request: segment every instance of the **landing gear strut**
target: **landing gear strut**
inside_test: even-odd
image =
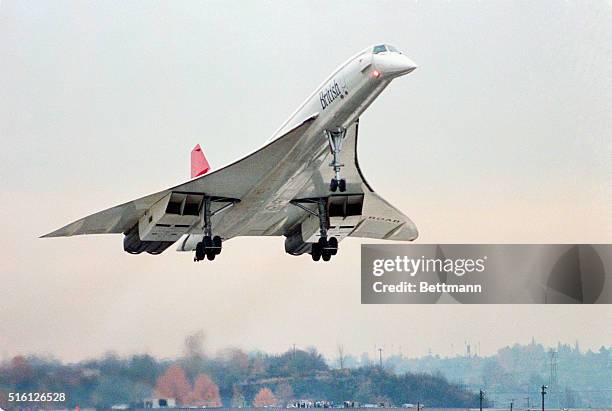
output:
[[[203,240],[196,245],[194,261],[201,261],[206,258],[210,261],[214,260],[216,256],[220,254],[222,250],[222,241],[221,237],[217,235],[213,236],[211,218],[214,215],[227,209],[235,204],[238,200],[205,196],[203,202],[203,215],[204,235]],[[226,202],[227,204],[214,212],[211,211],[211,204],[214,202]]]
[[[346,134],[346,129],[340,127],[333,131],[327,130],[325,131],[333,157],[333,161],[329,164],[333,169],[335,174],[330,183],[330,190],[335,193],[337,189],[341,192],[346,192],[346,180],[340,177],[340,171],[344,164],[340,163],[339,156],[342,149],[342,145]]]
[[[319,261],[321,258],[324,261],[329,261],[333,255],[336,255],[338,250],[338,240],[334,237],[328,238],[327,234],[328,222],[326,206],[326,199],[322,198],[317,200],[318,206],[318,215],[319,221],[320,237],[317,243],[312,244],[311,252],[311,256],[314,261]]]

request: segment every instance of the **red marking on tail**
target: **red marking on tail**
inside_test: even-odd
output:
[[[191,178],[193,178],[206,174],[211,168],[199,144],[194,147],[191,153]]]

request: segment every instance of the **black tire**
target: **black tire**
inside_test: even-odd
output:
[[[210,236],[205,236],[203,239],[204,249],[205,251],[210,248],[211,248],[213,244],[212,240]]]
[[[331,180],[330,185],[330,190],[335,193],[338,187],[338,180],[336,180],[335,178]]]
[[[328,245],[330,254],[332,255],[336,255],[338,250],[338,242],[337,238],[333,237],[331,237],[328,241]]]
[[[140,241],[135,249],[135,253],[138,254],[145,252],[149,245],[150,244],[146,241]]]
[[[329,252],[325,251],[322,252],[322,257],[323,261],[327,261],[326,262],[330,260],[331,258],[331,254]]]
[[[345,179],[341,179],[338,184],[339,191],[341,192],[345,192],[346,190],[346,181]]]
[[[320,237],[317,244],[318,244],[318,246],[322,253],[328,246],[328,241],[326,238]]]
[[[202,242],[198,242],[196,246],[195,256],[197,261],[200,261],[204,259],[205,257],[205,255]]]
[[[318,245],[316,243],[312,245],[311,254],[312,260],[315,261],[319,261],[321,257],[321,251]]]
[[[214,236],[212,240],[212,244],[215,249],[216,256],[217,254],[218,256],[221,252],[222,248],[222,240],[220,236]]]
[[[215,258],[217,254],[213,251],[215,250],[210,250],[210,251],[206,253],[206,257],[209,261],[213,261]]]

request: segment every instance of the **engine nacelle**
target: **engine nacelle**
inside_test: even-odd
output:
[[[301,229],[296,231],[292,234],[286,237],[285,242],[285,250],[288,254],[297,256],[306,253],[310,253],[313,244],[303,241]]]
[[[168,248],[182,236],[188,232],[190,228],[200,220],[200,211],[204,197],[204,194],[193,194],[170,192],[147,210],[136,225],[124,234],[124,250],[131,254],[138,254],[145,252],[152,254],[160,254]]]
[[[138,254],[145,252],[155,255],[160,254],[173,244],[175,242],[169,241],[142,241],[139,236],[138,224],[125,233],[123,243],[124,251],[125,251],[131,254]]]

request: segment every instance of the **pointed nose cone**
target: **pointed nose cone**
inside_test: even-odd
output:
[[[418,68],[418,66],[415,62],[408,58],[409,57],[403,56],[405,57],[405,61],[403,70],[402,74],[407,74],[413,71]]]
[[[415,70],[418,66],[409,58],[404,55],[395,53],[390,53],[383,55],[379,55],[375,56],[377,69],[386,77],[398,77],[409,73]]]

